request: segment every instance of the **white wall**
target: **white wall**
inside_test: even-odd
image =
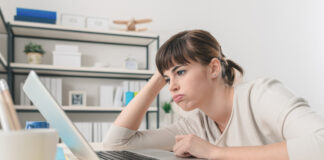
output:
[[[15,8],[20,7],[53,10],[59,13],[67,13],[78,14],[87,16],[108,17],[111,19],[128,19],[132,17],[139,18],[153,18],[153,23],[144,26],[149,27],[149,32],[160,34],[161,40],[161,44],[172,35],[182,30],[199,28],[204,29],[212,33],[221,44],[226,55],[242,65],[246,72],[245,80],[251,80],[256,78],[265,76],[278,78],[297,95],[306,98],[314,109],[324,115],[324,63],[321,63],[324,58],[324,50],[323,46],[324,38],[324,1],[320,0],[235,0],[204,0],[200,1],[176,0],[163,0],[158,1],[146,0],[121,0],[117,1],[105,0],[0,0],[0,6],[4,13],[7,20],[12,20],[15,13]],[[162,92],[161,101],[169,100],[169,94],[166,88]]]

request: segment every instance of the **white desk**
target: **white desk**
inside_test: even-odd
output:
[[[61,143],[59,144],[58,145],[58,146],[63,148],[64,154],[67,155],[65,156],[69,158],[69,160],[78,160],[78,158],[74,156],[72,152],[71,152],[65,144]],[[96,151],[100,150],[104,150],[104,148],[102,144],[103,143],[90,143],[91,147]]]

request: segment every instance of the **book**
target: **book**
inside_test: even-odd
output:
[[[14,20],[17,21],[23,21],[30,22],[43,23],[52,24],[56,24],[56,19],[39,18],[37,17],[21,16],[16,16],[18,15],[14,16]]]
[[[50,86],[51,90],[50,91],[53,96],[56,100],[58,100],[57,95],[57,88],[56,84],[57,86],[56,79],[54,78],[48,78],[50,79],[50,83],[51,87]]]
[[[108,85],[102,85],[104,86],[100,86],[100,106],[103,107],[109,107],[113,106],[113,102],[114,86]]]
[[[25,16],[38,18],[55,19],[56,21],[56,15],[57,15],[55,11],[40,10],[34,9],[20,8],[16,8],[16,12],[17,16]]]
[[[114,97],[114,101],[113,106],[116,107],[122,107],[123,103],[122,99],[123,91],[123,87],[117,87],[116,92]]]
[[[56,94],[57,92],[57,100],[60,105],[62,105],[62,79],[61,78],[57,78],[56,81],[57,85],[56,83],[57,90]]]
[[[23,90],[23,87],[24,83],[20,83],[20,104],[22,105],[26,105],[25,102],[25,96],[26,96]]]
[[[88,122],[74,122],[74,124],[81,133],[85,139],[89,142],[92,142],[92,134],[93,130],[92,125],[93,127],[92,123]]]

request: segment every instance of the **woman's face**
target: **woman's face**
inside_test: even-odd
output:
[[[211,82],[208,77],[208,73],[207,66],[204,66],[199,63],[190,60],[190,63],[184,65],[176,64],[168,70],[165,71],[163,75],[169,86],[169,90],[175,103],[177,103],[183,110],[188,111],[201,107],[200,105],[205,101],[207,96],[211,89]]]

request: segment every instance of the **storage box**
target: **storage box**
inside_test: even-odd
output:
[[[61,25],[73,27],[84,28],[85,26],[85,18],[84,16],[74,15],[66,14],[62,14],[61,21]]]
[[[53,51],[53,65],[61,66],[72,67],[81,67],[81,53],[79,52],[69,52],[57,51]]]
[[[100,18],[88,17],[86,22],[86,26],[88,29],[99,30],[108,30],[108,19],[104,18]]]

